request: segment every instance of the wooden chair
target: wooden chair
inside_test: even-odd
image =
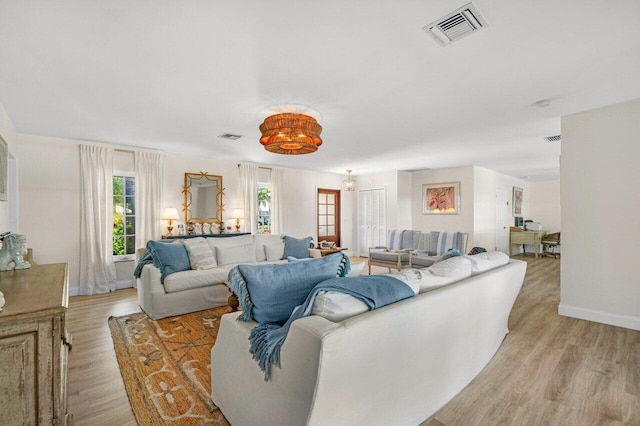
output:
[[[545,234],[540,242],[543,246],[543,251],[542,256],[549,256],[553,255],[554,258],[557,259],[559,253],[555,250],[560,247],[561,233],[557,232],[558,233]],[[548,250],[551,249],[551,251]]]

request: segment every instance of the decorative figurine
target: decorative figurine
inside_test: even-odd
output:
[[[23,256],[27,254],[26,239],[26,235],[13,234],[9,234],[4,236],[2,248],[0,251],[0,270],[4,271],[9,270],[30,268],[30,263],[23,260]]]

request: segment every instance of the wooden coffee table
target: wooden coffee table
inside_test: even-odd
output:
[[[321,255],[321,256],[325,256],[336,253],[348,250],[348,248],[338,247],[332,247],[334,248],[322,249],[317,249],[320,251]]]

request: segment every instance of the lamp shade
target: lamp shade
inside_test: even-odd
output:
[[[320,135],[322,128],[314,118],[307,115],[294,113],[282,113],[267,117],[259,127],[262,135],[260,142],[267,150],[274,153],[292,155],[308,154],[317,151],[322,142]]]
[[[238,208],[234,208],[231,213],[230,218],[235,219],[242,219],[243,217],[243,213],[242,209]]]
[[[177,209],[174,207],[167,207],[166,209],[165,207],[162,217],[162,219],[167,220],[175,220],[179,219],[179,215]]]

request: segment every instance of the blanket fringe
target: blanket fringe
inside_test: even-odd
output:
[[[246,282],[236,266],[230,271],[228,276],[229,284],[229,288],[233,291],[240,301],[240,305],[243,308],[238,320],[245,321],[250,321],[253,319],[252,314],[253,304],[250,298]]]
[[[275,337],[269,333],[273,330],[281,329],[281,327],[275,324],[262,324],[253,328],[250,334],[250,351],[260,368],[264,373],[264,380],[267,381],[270,379],[270,368],[272,364],[280,368],[280,349],[287,335],[283,333]]]

